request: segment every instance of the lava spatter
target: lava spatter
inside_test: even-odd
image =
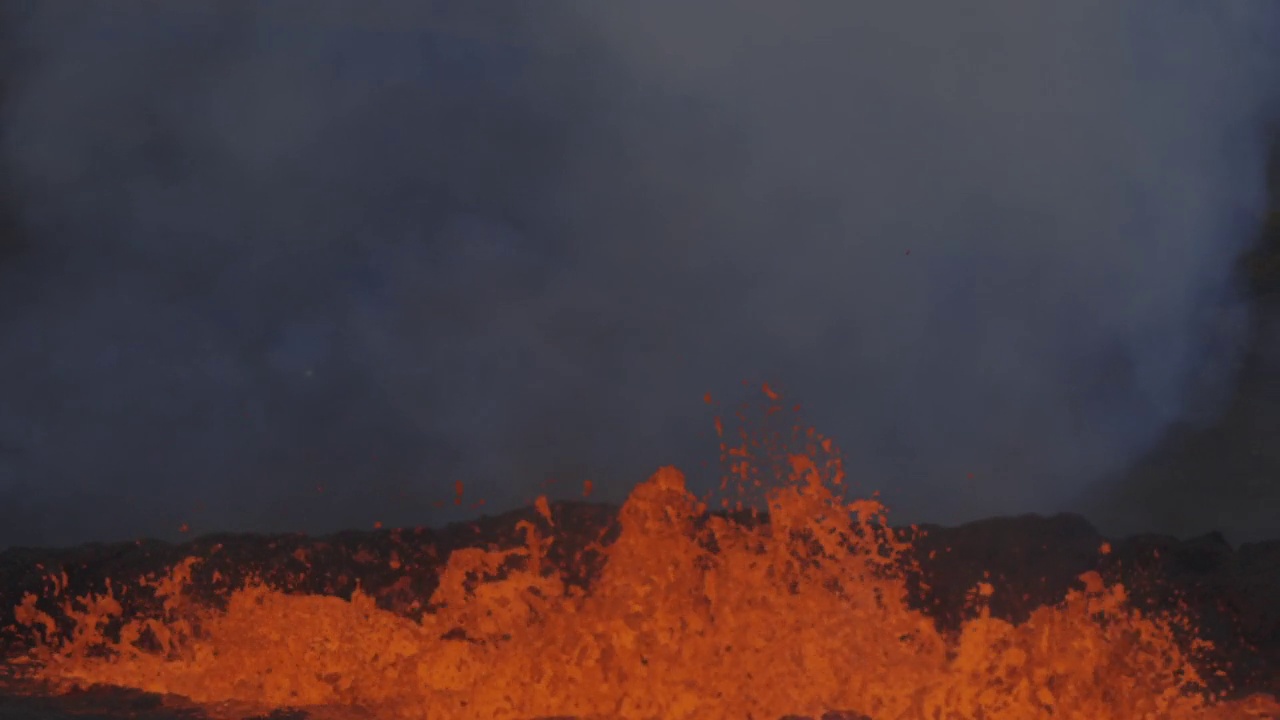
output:
[[[830,441],[808,432],[806,451],[787,454],[778,464],[787,474],[767,492],[768,522],[709,512],[675,468],[663,468],[634,490],[620,511],[616,541],[593,549],[604,554],[604,566],[585,589],[566,581],[547,555],[559,532],[551,505],[539,498],[533,519],[522,523],[524,546],[505,550],[474,548],[452,551],[418,620],[380,608],[372,596],[357,590],[350,599],[289,593],[251,579],[216,604],[199,603],[188,591],[198,558],[190,558],[150,587],[159,601],[147,616],[126,617],[114,592],[63,600],[63,611],[75,624],[68,636],[30,595],[15,616],[42,641],[29,659],[37,676],[57,688],[105,684],[185,697],[207,706],[357,708],[376,717],[465,719],[562,717],[657,718],[781,718],[841,710],[879,720],[1186,719],[1265,717],[1280,709],[1268,698],[1217,704],[1208,696],[1175,620],[1144,615],[1127,605],[1125,589],[1091,573],[1056,606],[1041,608],[1019,625],[994,618],[982,608],[991,586],[975,588],[973,616],[955,633],[941,633],[930,617],[908,605],[907,542],[885,522],[885,508],[874,500],[845,501],[839,456]]]

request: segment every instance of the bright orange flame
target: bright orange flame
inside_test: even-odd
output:
[[[198,558],[189,558],[151,586],[162,605],[155,616],[127,618],[113,592],[64,602],[76,629],[66,638],[32,595],[17,610],[17,621],[47,639],[33,654],[38,676],[60,688],[107,684],[184,696],[203,704],[234,702],[261,709],[318,706],[358,707],[388,718],[530,718],[554,716],[629,718],[774,718],[844,709],[881,720],[1190,719],[1262,717],[1280,710],[1270,698],[1215,704],[1200,693],[1201,679],[1175,634],[1175,622],[1145,616],[1127,605],[1125,589],[1089,572],[1059,606],[1041,608],[1019,625],[992,618],[984,607],[995,587],[983,581],[970,594],[976,614],[953,636],[942,634],[928,616],[908,607],[904,538],[885,523],[884,507],[874,500],[843,501],[835,492],[843,471],[831,442],[811,432],[812,451],[784,457],[785,479],[766,494],[769,523],[708,514],[675,468],[663,468],[635,489],[620,511],[618,538],[603,551],[607,562],[586,592],[572,588],[546,559],[557,527],[554,509],[543,496],[535,502],[535,517],[518,524],[525,546],[513,550],[463,549],[451,553],[419,622],[378,608],[373,598],[357,590],[352,599],[288,594],[252,581],[230,595],[223,610],[194,604],[188,591]],[[753,483],[759,475],[739,464],[740,480]]]

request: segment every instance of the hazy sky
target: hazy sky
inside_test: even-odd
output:
[[[1280,5],[1271,0],[813,2],[399,3],[30,3],[0,0],[13,49],[0,112],[0,153],[22,244],[0,257],[0,545],[65,543],[223,530],[306,530],[441,523],[472,511],[434,508],[458,480],[492,512],[527,500],[553,475],[572,488],[587,476],[612,501],[663,463],[687,466],[701,490],[715,473],[717,450],[705,391],[731,405],[749,396],[740,381],[772,381],[807,408],[807,420],[841,443],[859,484],[881,490],[900,520],[948,521],[1066,507],[1087,483],[1123,467],[1180,417],[1211,418],[1229,383],[1249,321],[1230,274],[1264,207],[1265,120],[1278,116]]]

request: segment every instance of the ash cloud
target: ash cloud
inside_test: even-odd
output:
[[[1275,109],[1278,10],[1273,3],[1075,3],[1033,8],[1017,2],[780,5],[755,0],[731,3],[432,4],[338,3],[21,5],[6,6],[8,33],[19,38],[3,100],[2,160],[19,238],[0,255],[0,546],[174,536],[176,529],[276,531],[435,523],[526,501],[550,475],[572,483],[588,477],[612,501],[662,463],[685,464],[707,486],[717,451],[702,393],[734,400],[740,380],[773,380],[808,408],[808,420],[840,441],[861,487],[881,489],[900,519],[953,522],[999,513],[1055,510],[1147,449],[1173,421],[1215,417],[1239,359],[1249,319],[1232,271],[1264,211],[1265,121]],[[464,506],[437,508],[456,479],[467,483]]]

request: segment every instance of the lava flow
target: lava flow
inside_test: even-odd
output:
[[[907,537],[887,526],[883,507],[874,500],[845,501],[839,459],[828,441],[785,457],[786,475],[767,495],[768,522],[711,512],[688,491],[680,471],[664,467],[634,490],[620,512],[617,540],[596,549],[605,561],[586,587],[570,581],[547,557],[558,532],[554,510],[540,498],[535,522],[522,522],[523,548],[454,550],[418,618],[380,608],[373,597],[357,590],[351,598],[290,593],[260,581],[246,582],[217,603],[202,603],[189,591],[192,572],[203,560],[191,557],[160,579],[143,581],[158,600],[152,613],[126,617],[117,590],[60,601],[73,631],[61,632],[44,598],[28,595],[16,618],[41,640],[21,666],[55,692],[97,684],[182,696],[207,707],[344,708],[386,718],[774,718],[839,711],[878,720],[1075,718],[1081,720],[1277,717],[1280,705],[1262,695],[1228,703],[1206,689],[1194,657],[1199,645],[1184,638],[1177,619],[1148,615],[1126,604],[1126,590],[1091,573],[1055,607],[1043,607],[1017,625],[993,617],[982,608],[992,586],[975,586],[973,616],[956,632],[941,632],[929,616],[908,606]]]

